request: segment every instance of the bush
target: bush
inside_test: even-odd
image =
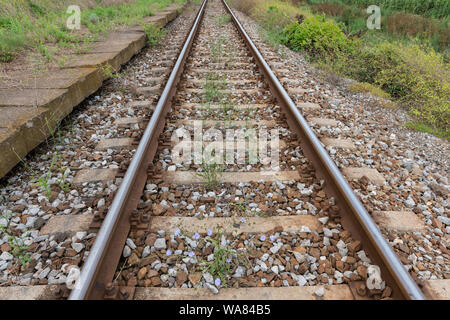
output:
[[[391,42],[385,41],[375,45],[363,46],[361,42],[354,40],[353,51],[341,52],[335,58],[325,57],[320,64],[331,66],[333,70],[362,82],[370,83],[378,86],[402,104],[418,119],[436,128],[448,130],[450,125],[450,80],[449,65],[444,63],[443,58],[431,48],[425,48],[418,45],[404,45],[399,42]]]
[[[338,25],[338,24],[333,21],[328,21],[322,16],[313,16],[306,19],[300,24],[298,22],[290,24],[283,29],[281,42],[294,51],[302,50],[322,56],[327,54],[331,54],[333,55],[340,51],[350,49],[351,43],[347,38]]]
[[[166,30],[161,28],[155,27],[151,22],[150,24],[144,25],[143,24],[143,29],[148,39],[148,42],[150,46],[154,46],[158,44],[165,35],[166,34]]]
[[[438,54],[431,48],[423,48],[417,45],[404,46],[397,43],[391,43],[398,55],[397,63],[379,73],[376,82],[383,88],[392,95],[397,97],[402,103],[408,107],[410,112],[420,120],[430,124],[434,127],[446,130],[450,129],[450,68],[443,61],[442,56]]]

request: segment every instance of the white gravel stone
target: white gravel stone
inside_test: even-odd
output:
[[[85,247],[83,243],[72,243],[71,247],[78,253],[80,253],[84,248]]]
[[[166,243],[166,242],[165,238],[157,238],[154,244],[155,249],[158,250],[162,250],[167,248]]]
[[[314,293],[315,295],[319,297],[323,297],[324,293],[324,289],[323,287],[319,287]]]
[[[304,276],[300,275],[296,275],[295,273],[290,273],[291,276],[294,281],[296,281],[299,286],[303,286],[307,284],[307,281]]]
[[[246,271],[246,269],[244,267],[240,266],[239,265],[236,269],[235,273],[231,276],[234,278],[240,278],[244,276]]]
[[[205,288],[207,288],[214,294],[218,294],[219,292],[219,291],[215,286],[210,284],[211,283],[205,283]]]
[[[130,256],[131,254],[131,249],[126,245],[125,244],[123,251],[123,257],[126,258]]]
[[[136,249],[136,245],[134,243],[132,239],[128,238],[127,237],[126,244],[131,248],[129,249],[134,250]]]
[[[213,276],[209,273],[205,272],[207,273],[203,273],[203,277],[206,282],[207,283],[211,283],[211,285],[214,281]]]
[[[147,247],[144,247],[142,254],[142,258],[144,258],[150,255],[151,251],[151,250],[150,246],[145,246]]]
[[[0,260],[9,261],[13,259],[13,255],[8,252],[3,252],[0,256]]]

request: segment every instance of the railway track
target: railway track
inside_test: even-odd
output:
[[[217,0],[203,2],[126,173],[98,233],[94,244],[69,299],[365,299],[369,298],[424,299],[424,295],[408,273],[309,126],[296,104],[289,97],[296,89],[286,91],[281,84],[273,72],[226,3]],[[193,146],[192,163],[175,162],[172,152],[176,146],[185,153]],[[203,158],[210,155],[215,146],[225,146],[223,153],[215,152],[217,159],[226,158],[224,163],[212,164]],[[315,104],[303,104],[302,113],[314,110]],[[327,119],[317,118],[310,121],[326,124]],[[181,145],[176,137],[184,137]]]

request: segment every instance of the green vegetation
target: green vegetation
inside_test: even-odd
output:
[[[222,57],[223,47],[224,42],[225,44],[225,38],[222,37],[218,39],[214,39],[212,43],[210,49],[213,60],[213,62],[220,62],[220,61]]]
[[[393,11],[400,11],[412,13],[427,17],[446,18],[450,15],[450,2],[446,0],[379,0],[375,1],[371,0],[307,0],[306,3],[311,4],[320,4],[325,3],[335,5],[348,5],[362,7],[367,7],[371,5],[378,5],[382,10]]]
[[[231,21],[231,16],[228,14],[227,14],[219,16],[216,20],[216,24],[219,26],[222,26],[226,24]]]
[[[203,88],[205,97],[208,103],[212,103],[214,102],[221,101],[224,94],[220,91],[224,88],[225,84],[225,79],[220,79],[218,74],[213,72],[208,72]]]
[[[159,10],[174,2],[182,3],[187,0],[137,0],[133,1],[125,0],[120,2],[108,0],[97,0],[93,3],[87,0],[77,0],[72,2],[64,1],[38,0],[0,0],[0,62],[9,62],[23,49],[35,49],[48,60],[53,58],[47,46],[55,47],[57,53],[61,51],[67,52],[67,47],[76,50],[81,47],[86,50],[86,44],[96,40],[101,34],[105,34],[119,26],[128,25],[142,25],[145,18],[153,15],[155,10]],[[81,5],[81,30],[71,30],[67,28],[66,21],[71,15],[65,12],[70,4]]]
[[[381,98],[388,99],[390,98],[390,95],[384,91],[377,87],[369,83],[363,82],[358,82],[350,85],[349,88],[352,91],[357,93],[360,92],[365,92],[370,93]]]
[[[150,46],[154,46],[158,44],[165,35],[166,34],[166,30],[164,29],[155,27],[152,23],[147,25],[143,25],[144,32],[146,33],[148,40],[148,42]]]
[[[214,163],[208,163],[207,161],[203,161],[201,168],[202,168],[202,172],[197,173],[197,175],[201,177],[205,180],[207,188],[211,189],[215,187],[220,183],[219,179],[221,175],[222,171],[222,167],[220,164]]]
[[[351,44],[345,35],[336,23],[324,20],[326,18],[319,16],[313,16],[306,19],[300,24],[297,22],[287,25],[281,32],[281,42],[290,48],[295,51],[303,50],[308,51],[314,54],[322,56],[332,55],[349,47]]]
[[[45,125],[47,126],[47,130],[50,132],[51,140],[53,143],[54,154],[52,155],[50,166],[46,172],[42,175],[37,172],[30,166],[18,155],[13,148],[13,151],[24,166],[26,168],[31,172],[36,182],[45,193],[46,197],[50,200],[52,191],[52,179],[56,174],[55,183],[59,188],[65,192],[69,192],[69,185],[66,181],[66,177],[65,168],[62,164],[62,157],[58,150],[57,145],[63,143],[63,136],[61,131],[59,122],[52,126],[50,122],[53,122],[52,119],[45,118]]]
[[[15,235],[14,230],[10,226],[11,222],[12,214],[8,214],[4,215],[1,215],[0,218],[6,220],[6,225],[0,224],[0,235],[7,235],[8,243],[11,248],[10,252],[17,261],[21,263],[22,267],[26,267],[26,263],[31,262],[30,254],[26,251],[31,248],[25,244],[23,239]]]
[[[224,287],[227,287],[226,280],[231,274],[233,270],[233,266],[232,261],[234,260],[236,265],[242,264],[249,265],[246,259],[244,253],[240,253],[231,247],[227,245],[222,245],[222,238],[223,234],[220,230],[215,233],[215,237],[209,236],[205,239],[211,242],[214,247],[214,258],[210,261],[203,260],[199,261],[204,265],[203,271],[206,271],[212,275],[215,279],[219,277]]]
[[[449,58],[448,46],[450,41],[450,30],[448,24],[448,16],[445,16],[440,19],[430,17],[426,17],[412,13],[395,10],[381,6],[381,29],[374,32],[367,30],[366,22],[368,15],[366,11],[367,6],[359,6],[355,4],[346,5],[341,1],[313,1],[311,8],[314,13],[319,14],[324,14],[338,22],[343,31],[349,36],[359,36],[362,40],[373,41],[374,39],[382,39],[387,41],[398,40],[409,42],[414,38],[424,44],[432,46],[437,51],[443,53],[446,58]]]
[[[417,6],[413,8],[403,1],[398,1],[399,6],[393,6],[393,1],[380,1],[392,11],[382,13],[382,30],[368,30],[366,26],[367,14],[365,10],[370,1],[297,1],[297,7],[288,1],[268,0],[259,2],[252,0],[243,0],[239,4],[235,1],[236,6],[258,21],[276,39],[293,50],[305,52],[311,61],[326,70],[354,79],[363,84],[352,88],[361,91],[369,91],[381,97],[390,97],[401,106],[407,109],[420,125],[409,125],[410,128],[430,128],[425,131],[449,138],[450,122],[450,84],[449,51],[448,4],[441,1],[407,1],[413,3],[429,3],[440,4],[439,8],[427,12],[423,17],[394,10],[400,10],[421,14],[425,11]],[[275,22],[271,21],[274,11],[278,17]],[[302,14],[291,17],[295,9]],[[445,17],[441,21],[430,17]]]
[[[422,132],[424,132],[432,134],[438,137],[446,139],[450,139],[450,130],[445,131],[443,130],[436,129],[432,127],[431,126],[421,122],[409,122],[405,124],[405,127]]]

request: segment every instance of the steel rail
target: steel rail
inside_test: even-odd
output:
[[[337,203],[343,216],[342,223],[346,229],[352,232],[354,238],[363,240],[364,249],[368,251],[371,258],[380,268],[382,277],[393,290],[393,298],[400,299],[425,300],[424,295],[410,276],[379,230],[377,226],[354,193],[350,186],[326,151],[322,146],[320,141],[313,132],[300,112],[264,59],[225,0],[222,0],[234,23],[247,45],[270,86],[272,92],[284,109],[289,124],[300,136],[300,141],[304,151],[314,166],[319,176],[324,177],[327,191],[337,198]]]
[[[157,148],[157,142],[164,125],[166,115],[170,107],[175,91],[198,29],[203,17],[207,0],[204,0],[198,12],[195,20],[159,100],[156,107],[123,180],[97,236],[88,258],[84,264],[80,275],[68,299],[72,300],[93,299],[102,299],[104,295],[106,286],[112,279],[130,228],[129,215],[136,206],[145,185],[147,169],[153,158]]]

